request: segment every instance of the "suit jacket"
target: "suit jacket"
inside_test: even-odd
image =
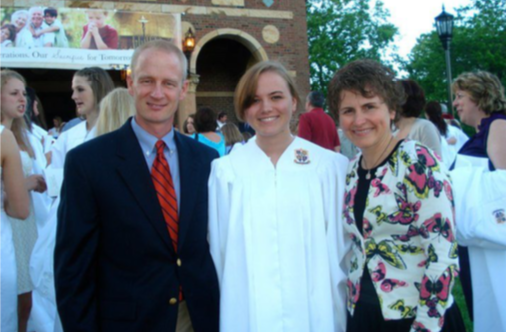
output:
[[[182,288],[195,331],[219,331],[219,291],[216,273],[210,253],[207,239],[208,229],[208,196],[207,185],[211,161],[218,156],[215,151],[176,132],[175,139],[178,150],[181,188],[178,249],[175,253],[156,194],[149,170],[137,139],[129,121],[118,130],[85,143],[68,153],[64,169],[65,178],[62,189],[59,211],[54,262],[57,305],[64,331],[140,331],[161,332],[174,331],[177,323],[178,299],[179,288]]]

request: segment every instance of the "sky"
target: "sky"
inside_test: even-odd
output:
[[[443,3],[445,7],[445,11],[453,15],[456,15],[455,7],[456,8],[470,4],[471,0],[389,0],[382,0],[385,8],[389,10],[391,16],[390,20],[399,30],[399,35],[395,43],[398,48],[398,52],[404,59],[409,54],[411,50],[416,44],[416,40],[421,34],[429,32],[434,29],[435,17],[441,14]]]

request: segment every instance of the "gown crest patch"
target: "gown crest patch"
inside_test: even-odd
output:
[[[299,149],[295,150],[295,158],[294,162],[297,164],[306,165],[304,164],[309,164],[310,162],[308,154],[308,151],[303,149]]]
[[[498,225],[499,224],[505,224],[506,222],[506,213],[504,209],[499,209],[494,211],[493,210],[493,214]]]

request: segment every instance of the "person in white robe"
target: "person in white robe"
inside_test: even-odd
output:
[[[21,219],[19,222],[23,222],[30,214],[30,203],[28,191],[24,186],[20,186],[24,181],[20,151],[13,133],[0,124],[0,141],[1,145],[0,154],[0,176],[1,180],[0,195],[0,227],[1,239],[0,244],[1,248],[0,291],[1,296],[0,303],[1,312],[0,327],[0,331],[5,332],[13,332],[18,331],[18,318],[17,311],[18,303],[16,262],[14,244],[12,230],[12,221],[9,217]]]
[[[506,284],[503,279],[506,274],[506,144],[506,99],[503,85],[496,75],[483,71],[461,73],[453,83],[452,87],[455,97],[453,104],[462,122],[476,129],[476,134],[469,139],[459,151],[451,176],[453,181],[458,244],[468,248],[472,290],[472,303],[475,332],[506,332]]]
[[[96,131],[95,127],[99,114],[99,103],[108,93],[114,89],[114,83],[106,71],[96,67],[81,69],[75,73],[72,82],[72,98],[76,103],[78,113],[82,116],[86,116],[87,120],[82,122],[71,129],[61,134],[53,145],[48,157],[48,165],[46,172],[49,193],[55,198],[49,210],[47,221],[39,232],[39,237],[35,246],[30,264],[30,272],[34,286],[33,295],[33,307],[31,316],[30,327],[37,332],[62,332],[61,324],[57,312],[54,282],[53,260],[57,220],[57,212],[60,200],[59,195],[62,178],[57,175],[63,176],[63,169],[66,155],[70,150],[95,137]]]
[[[236,151],[213,162],[209,185],[209,241],[220,284],[220,331],[297,331],[306,332],[345,331],[346,321],[346,275],[341,264],[350,244],[345,242],[341,217],[345,177],[348,160],[343,156],[291,135],[289,125],[299,99],[292,78],[280,64],[273,62],[261,62],[250,69],[241,79],[236,92],[236,108],[239,119],[247,121],[256,131],[256,137]]]
[[[506,274],[506,170],[488,171],[488,159],[458,155],[455,168],[451,173],[454,186],[456,220],[458,224],[457,231],[457,239],[460,245],[468,247],[472,278],[474,317],[474,331],[479,332],[497,331],[506,332],[506,284],[503,279]]]

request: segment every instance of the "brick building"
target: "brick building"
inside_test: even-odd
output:
[[[309,91],[309,69],[305,1],[301,0],[175,0],[120,1],[21,0],[3,0],[1,5],[14,7],[47,6],[79,8],[91,8],[124,11],[174,14],[181,13],[181,31],[183,38],[190,27],[196,36],[196,47],[189,57],[189,69],[190,91],[179,112],[178,123],[182,123],[188,114],[194,113],[198,106],[209,106],[217,112],[226,111],[229,115],[229,119],[235,119],[233,107],[233,95],[237,82],[248,67],[261,60],[275,60],[281,62],[295,78],[302,97]],[[38,92],[46,110],[46,117],[50,119],[54,109],[62,104],[61,93],[68,94],[72,72],[42,69],[22,69],[21,71]],[[118,85],[124,84],[118,72],[111,71],[111,76],[116,80]],[[68,107],[72,107],[72,102],[69,97]],[[49,85],[47,80],[56,80]],[[300,110],[304,105],[299,105]]]

